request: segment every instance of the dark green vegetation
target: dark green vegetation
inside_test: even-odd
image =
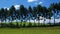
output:
[[[1,28],[8,28],[6,27],[13,28],[28,28],[32,27],[30,28],[35,27],[49,27],[60,26],[60,25],[56,23],[55,26],[52,22],[52,24],[46,23],[48,24],[39,23],[39,26],[38,23],[34,23],[28,22],[22,22],[22,25],[21,22],[18,22],[18,25],[16,25],[16,22],[12,22],[12,25],[11,23],[0,23],[1,24],[0,27]]]
[[[10,28],[0,28],[0,34],[60,34],[60,27],[39,27],[41,28],[37,27],[33,27],[35,28],[17,28],[19,29],[15,28],[17,29],[13,28],[12,29]]]
[[[47,7],[41,6],[41,5],[38,5],[36,7],[32,7],[30,6],[28,8],[24,7],[24,5],[20,5],[19,9],[16,10],[14,6],[12,6],[9,8],[9,10],[7,10],[7,8],[6,9],[3,8],[0,9],[0,21],[2,22],[0,23],[0,27],[25,27],[25,26],[27,27],[33,27],[33,26],[36,27],[37,26],[37,27],[44,26],[45,27],[45,26],[57,26],[57,25],[60,26],[60,22],[58,23],[55,22],[55,13],[57,13],[58,14],[60,12],[60,2],[59,3],[53,3],[50,5],[50,7],[46,8]],[[44,22],[43,25],[41,23],[39,23],[39,20],[40,20],[40,16],[44,17],[44,18],[46,18],[46,19],[51,19],[51,17],[54,15],[54,23],[50,23],[50,20],[48,24],[45,24],[45,19],[44,19]],[[32,25],[32,23],[30,23],[30,20],[34,20],[34,25]],[[27,20],[29,20],[29,23],[28,26],[26,26]],[[38,25],[36,25],[36,23],[35,23],[35,19],[38,21]],[[16,20],[16,23],[12,22],[12,21]],[[6,24],[7,19],[9,23]],[[5,21],[5,23],[2,23],[3,21]],[[20,20],[20,22],[17,21],[17,20]],[[19,23],[21,23],[19,24]],[[14,23],[14,24],[13,23]],[[41,25],[40,24],[41,24]],[[49,25],[48,25],[49,24]]]

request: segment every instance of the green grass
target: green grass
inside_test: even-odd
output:
[[[0,34],[60,34],[60,27],[35,27],[33,28],[0,28]]]

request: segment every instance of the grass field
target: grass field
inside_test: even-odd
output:
[[[60,34],[60,27],[33,27],[35,28],[31,27],[33,28],[0,28],[0,34]]]

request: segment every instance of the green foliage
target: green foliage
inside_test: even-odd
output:
[[[28,27],[32,27],[32,23],[29,22]]]
[[[36,27],[37,25],[37,23],[33,23],[35,24],[32,26]]]

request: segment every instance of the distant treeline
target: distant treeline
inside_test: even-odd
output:
[[[7,8],[4,9],[4,8],[2,8],[0,9],[0,21],[2,22],[0,23],[0,27],[4,27],[9,25],[11,28],[12,26],[14,27],[15,26],[18,27],[18,26],[21,27],[22,26],[22,22],[24,22],[23,26],[25,27],[25,24],[28,19],[29,21],[32,19],[35,21],[36,18],[38,20],[38,26],[41,26],[41,23],[39,23],[40,17],[41,16],[47,19],[51,19],[51,17],[56,13],[58,14],[60,12],[60,2],[59,3],[52,3],[48,8],[44,6],[38,5],[33,7],[29,6],[28,8],[24,7],[24,5],[20,5],[19,9],[16,9],[13,4],[13,5],[9,8],[9,10],[7,10]],[[55,23],[55,16],[54,16],[54,22],[53,25],[60,25],[60,23]],[[8,25],[6,24],[6,21],[7,19],[9,20],[9,24]],[[13,22],[12,21],[16,20],[16,25],[12,24]],[[29,25],[28,26],[32,26],[32,23],[29,22]],[[44,23],[43,24],[44,24],[44,27],[46,24],[45,24],[45,19],[44,19]],[[49,22],[49,26],[51,26],[52,24]],[[20,20],[20,22],[17,22],[17,19]],[[36,23],[34,22],[34,26],[36,26]],[[5,21],[5,23],[3,23],[3,21]],[[19,25],[18,23],[20,23]],[[14,25],[14,26],[13,25]]]

